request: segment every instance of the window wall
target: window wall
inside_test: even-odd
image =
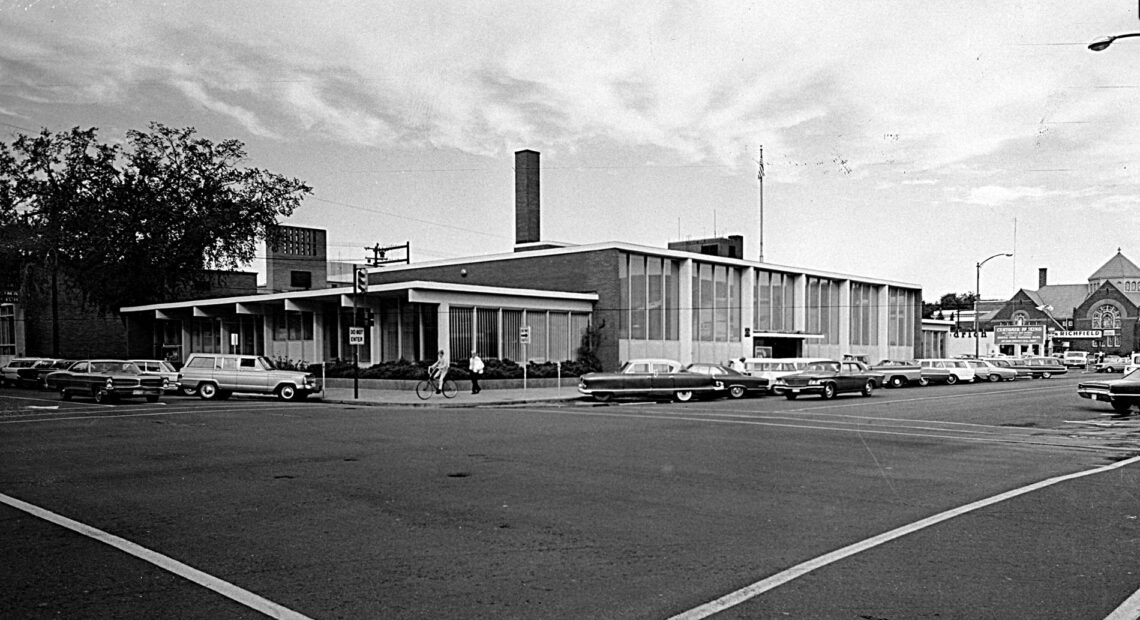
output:
[[[561,362],[574,360],[583,334],[590,322],[590,313],[559,311],[461,307],[451,306],[450,347],[455,361],[470,352],[474,341],[482,357],[508,359],[520,363],[526,360]],[[530,326],[530,339],[528,344],[521,343],[519,335],[522,326]]]
[[[679,282],[680,262],[671,259],[633,254],[623,254],[619,262],[619,338],[635,340],[677,340],[679,336],[680,315],[679,302]]]
[[[4,304],[0,306],[0,356],[15,356],[17,352],[16,347],[15,306],[11,304]]]
[[[724,265],[694,263],[692,280],[693,324],[693,333],[696,340],[704,342],[739,342],[741,337],[740,319],[741,291],[741,274],[739,269]]]
[[[913,346],[916,322],[916,307],[918,303],[918,292],[913,290],[891,288],[889,293],[888,308],[888,345],[893,346]]]
[[[873,285],[855,282],[851,282],[850,287],[850,340],[852,345],[877,345],[879,340],[879,320],[878,287]]]
[[[829,279],[814,277],[806,277],[807,308],[807,322],[805,332],[813,334],[822,334],[824,338],[815,342],[818,344],[839,344],[840,292],[840,282]],[[858,344],[852,340],[852,344]]]
[[[753,324],[758,332],[790,332],[794,330],[795,293],[792,275],[776,272],[758,271],[756,275],[754,317]]]

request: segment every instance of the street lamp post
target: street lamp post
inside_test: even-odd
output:
[[[976,283],[973,318],[974,324],[975,354],[975,359],[979,358],[980,353],[978,314],[978,301],[980,298],[980,271],[982,266],[988,261],[1001,256],[1012,257],[1013,253],[998,253],[987,258],[981,261],[976,264]]]

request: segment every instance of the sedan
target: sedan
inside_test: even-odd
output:
[[[1128,413],[1133,406],[1140,405],[1140,369],[1127,374],[1120,379],[1083,382],[1078,384],[1077,392],[1080,397],[1097,401],[1109,403],[1115,411],[1124,414]]]
[[[670,397],[679,402],[690,401],[696,394],[715,397],[723,395],[724,384],[708,375],[685,371],[678,361],[665,359],[636,359],[627,362],[615,373],[588,373],[579,378],[578,391],[600,402],[606,402],[617,396],[632,396],[654,398]]]
[[[17,385],[33,387],[39,389],[46,389],[46,384],[45,380],[47,375],[58,370],[65,370],[73,363],[71,360],[57,359],[44,359],[36,362],[31,367],[19,368],[16,370],[17,376]]]
[[[989,361],[980,359],[978,360],[966,360],[967,364],[974,368],[976,381],[987,381],[991,382],[1006,381],[1016,381],[1018,372],[1012,368],[999,366]]]
[[[866,396],[870,396],[875,388],[882,386],[884,375],[870,370],[868,366],[860,361],[851,360],[842,362],[836,361],[812,362],[801,372],[778,378],[773,390],[790,400],[794,400],[801,394],[818,394],[824,399],[829,399],[842,392],[859,392]]]
[[[161,376],[144,374],[135,364],[124,360],[84,360],[75,362],[66,370],[53,372],[47,375],[46,380],[48,388],[58,390],[62,400],[70,400],[74,395],[91,396],[97,403],[114,402],[125,397],[144,397],[147,402],[157,402],[163,393],[163,380]]]
[[[689,364],[685,369],[688,372],[711,376],[716,380],[722,382],[726,389],[729,397],[736,399],[743,398],[746,394],[762,395],[767,393],[769,382],[766,378],[751,376],[719,364],[699,363]]]
[[[1096,372],[1106,372],[1110,373],[1117,372],[1122,372],[1128,363],[1127,359],[1121,356],[1115,355],[1107,355],[1099,362],[1094,367]]]

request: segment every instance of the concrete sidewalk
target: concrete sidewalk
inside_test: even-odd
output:
[[[472,407],[496,405],[512,405],[536,403],[569,403],[584,398],[577,390],[576,385],[557,387],[484,389],[478,394],[472,394],[468,391],[460,390],[454,398],[449,399],[438,393],[423,401],[419,398],[414,389],[366,389],[362,387],[358,390],[359,398],[354,398],[354,389],[350,387],[326,387],[322,394],[312,398],[335,403],[370,405],[385,405],[409,407]]]

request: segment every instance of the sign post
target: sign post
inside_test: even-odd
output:
[[[358,297],[367,293],[368,287],[368,273],[365,267],[354,266],[353,317],[353,325],[350,329],[349,344],[353,347],[354,357],[354,399],[359,399],[359,348],[364,342],[364,328],[357,326],[358,315],[357,302]]]
[[[529,363],[527,352],[527,349],[530,342],[530,325],[520,327],[519,337],[520,343],[523,348],[523,389],[525,390],[527,386],[527,367]]]

